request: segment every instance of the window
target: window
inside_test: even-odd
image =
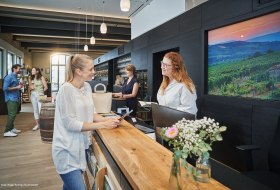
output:
[[[16,58],[16,64],[18,64],[23,65],[22,58],[18,56]]]
[[[14,59],[14,54],[13,54],[9,52],[8,53],[7,65],[8,67],[7,66],[8,73],[11,73],[11,69],[14,62],[13,57]]]
[[[61,86],[65,81],[66,73],[66,65],[67,61],[70,56],[66,54],[56,54],[51,56],[51,86],[52,92],[57,92]]]
[[[4,50],[0,49],[0,78],[1,80],[4,76],[3,77],[4,73],[3,72],[4,68],[3,59],[3,51]]]

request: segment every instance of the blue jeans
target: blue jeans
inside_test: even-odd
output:
[[[86,189],[83,178],[81,170],[74,170],[74,171],[64,174],[60,174],[60,175],[62,179],[64,184],[63,185],[63,190],[86,190]]]

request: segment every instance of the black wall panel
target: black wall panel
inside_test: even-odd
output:
[[[148,32],[148,40],[149,44],[158,43],[156,42],[161,42],[171,37],[176,36],[178,35],[179,31],[179,23],[178,19],[173,19],[169,21]]]
[[[177,17],[179,18],[177,18],[179,21],[179,31],[180,35],[186,35],[186,33],[195,30],[200,30],[201,28],[201,18],[202,20],[201,13],[202,10],[200,5],[199,7],[192,9],[185,13]]]
[[[198,118],[209,117],[214,119],[222,125],[227,126],[227,131],[222,134],[223,138],[223,142],[217,142],[213,144],[213,151],[210,153],[213,158],[239,170],[242,170],[244,166],[240,163],[242,162],[240,154],[235,147],[239,145],[251,144],[252,140],[251,117],[252,105],[252,101],[245,102],[244,100],[224,97],[207,96],[204,99],[199,101],[199,108]]]
[[[258,169],[268,168],[267,161],[268,150],[272,141],[274,133],[275,133],[277,126],[278,122],[278,118],[280,115],[280,102],[267,102],[259,101],[253,106],[252,121],[252,143],[261,147],[261,149],[253,152],[254,158],[254,166],[257,170]]]
[[[143,48],[145,48],[149,45],[148,42],[148,36],[149,35],[146,34],[142,35],[136,38],[132,41],[132,51],[135,50]]]
[[[202,5],[202,15],[203,13],[202,20],[202,25],[208,25],[222,23],[234,17],[235,17],[249,13],[252,11],[252,1],[248,0],[233,0],[235,1],[229,0],[211,0],[206,2],[206,3]]]
[[[200,84],[201,79],[202,81],[201,74],[203,60],[201,54],[202,45],[201,42],[201,34],[200,30],[193,30],[189,32],[187,32],[179,37],[178,40],[180,43],[180,52],[183,58],[189,75],[192,79],[195,85],[197,90],[197,94],[201,94],[202,90]]]
[[[138,51],[132,51],[131,54],[131,63],[134,64],[137,70],[143,70],[148,68],[147,51],[146,47],[141,49],[136,50]]]

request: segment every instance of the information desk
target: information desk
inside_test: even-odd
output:
[[[168,189],[169,178],[170,174],[172,158],[172,152],[150,138],[127,122],[123,120],[120,126],[112,130],[102,129],[96,130],[93,139],[93,144],[94,146],[98,145],[109,165],[114,174],[114,180],[118,181],[118,186],[124,189],[135,189],[150,190]],[[229,189],[212,178],[209,183],[200,183],[193,180],[191,182],[187,183],[188,189],[199,189],[216,190]],[[95,156],[99,158],[99,155]],[[95,151],[96,147],[93,148]]]

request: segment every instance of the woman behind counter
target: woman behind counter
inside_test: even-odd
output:
[[[165,54],[163,59],[161,62],[161,66],[163,78],[161,85],[157,94],[157,99],[160,105],[162,105],[193,114],[196,115],[197,111],[196,101],[197,97],[195,88],[194,84],[192,80],[189,76],[185,67],[183,59],[179,53],[174,52],[170,52]]]
[[[114,98],[115,97],[124,98],[126,99],[126,104],[129,109],[134,111],[130,114],[133,117],[137,116],[136,115],[138,102],[137,98],[139,87],[139,85],[136,76],[135,77],[136,70],[135,66],[131,64],[129,64],[125,67],[125,71],[126,73],[128,78],[124,81],[122,88],[122,92],[120,93],[113,93]]]
[[[56,97],[56,106],[54,124],[54,130],[52,146],[52,156],[56,170],[63,180],[63,190],[69,189],[82,190],[86,190],[83,179],[82,173],[86,168],[86,151],[90,145],[90,131],[102,128],[111,129],[117,127],[120,121],[116,118],[105,118],[95,113],[95,110],[92,98],[92,90],[90,86],[86,81],[90,81],[95,73],[91,57],[85,55],[77,54],[70,57],[66,66],[67,72],[67,80],[60,89]]]
[[[39,97],[44,95],[44,92],[48,89],[46,81],[44,77],[43,77],[39,68],[32,68],[31,73],[31,77],[30,75],[29,82],[30,86],[29,87],[31,94],[31,101],[33,108],[34,112],[34,116],[36,124],[36,125],[32,130],[34,131],[39,129],[39,117],[42,103],[39,101]]]

